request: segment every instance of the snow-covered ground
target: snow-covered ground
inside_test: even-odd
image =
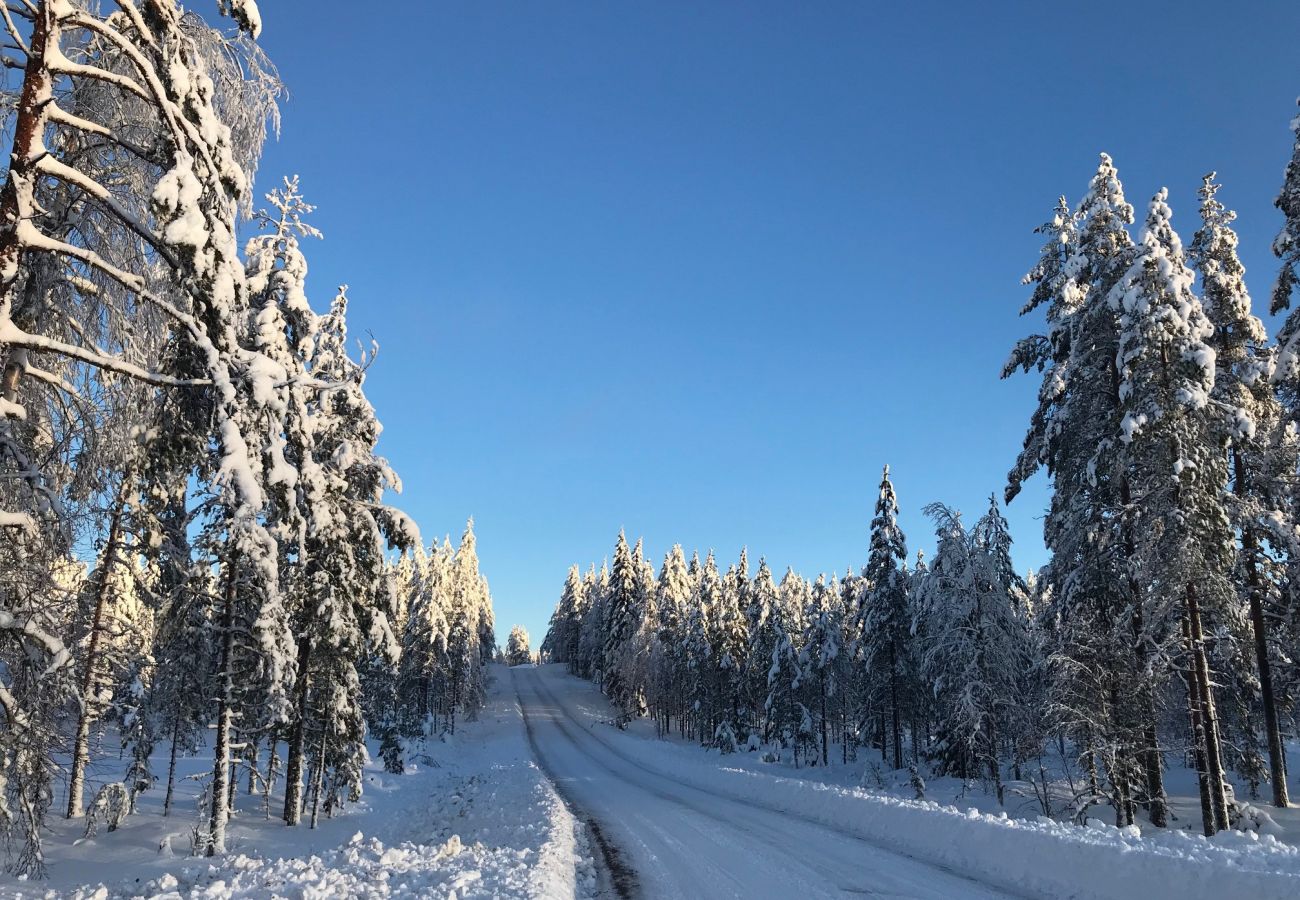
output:
[[[274,814],[268,821],[254,798],[241,796],[242,810],[231,826],[228,856],[215,861],[190,857],[188,831],[196,819],[192,782],[186,782],[187,797],[167,820],[160,816],[161,797],[144,795],[141,812],[116,831],[81,841],[82,824],[56,819],[47,845],[51,878],[39,883],[0,877],[0,897],[43,898],[68,897],[81,900],[136,897],[215,900],[227,898],[437,898],[512,897],[563,898],[592,894],[596,881],[585,834],[533,760],[508,671],[494,666],[488,706],[477,721],[463,725],[454,739],[411,748],[407,774],[387,775],[377,761],[368,767],[363,801],[317,827],[286,828]],[[187,762],[196,771],[210,763],[206,756]]]
[[[48,844],[51,879],[41,883],[0,879],[0,897],[29,898],[216,900],[243,898],[531,897],[772,898],[877,894],[919,898],[1064,897],[1292,898],[1300,895],[1300,849],[1267,835],[1231,833],[1209,840],[1179,830],[1154,836],[1100,824],[1085,828],[1031,816],[1018,818],[971,805],[910,800],[849,782],[850,767],[801,769],[761,762],[756,752],[721,756],[687,743],[654,739],[645,722],[623,732],[611,726],[613,711],[591,684],[568,675],[562,666],[494,668],[488,708],[453,739],[410,748],[407,774],[394,777],[371,765],[364,800],[314,829],[285,827],[248,796],[231,830],[229,855],[217,861],[188,857],[188,832],[197,818],[191,791],[168,820],[157,814],[160,797],[145,795],[142,811],[116,832],[80,839],[81,824],[56,820]],[[197,772],[208,762],[201,756],[186,763]]]
[[[613,711],[589,683],[568,675],[562,666],[512,670],[544,762],[581,814],[592,816],[638,878],[646,896],[700,896],[701,884],[709,896],[781,897],[888,891],[909,896],[990,896],[1001,890],[1018,895],[1064,897],[1294,898],[1300,895],[1300,850],[1267,834],[1225,833],[1212,840],[1178,831],[1151,837],[1101,824],[1083,828],[1038,817],[1018,819],[969,807],[903,799],[888,793],[817,780],[826,770],[792,770],[758,762],[756,754],[708,755],[696,747],[610,727]]]

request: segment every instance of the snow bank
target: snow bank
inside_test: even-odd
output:
[[[41,883],[0,882],[0,896],[22,898],[217,900],[360,898],[571,898],[591,895],[596,879],[580,821],[576,820],[533,760],[508,675],[496,666],[488,704],[477,722],[463,724],[456,738],[408,748],[408,772],[397,777],[368,766],[363,802],[333,819],[322,820],[320,829],[290,828],[249,809],[233,822],[231,854],[216,860],[130,853],[130,844],[158,838],[131,835],[129,828],[63,849],[51,872],[57,876],[80,871],[79,880]],[[135,827],[159,824],[133,816]]]
[[[569,705],[588,721],[580,723],[617,754],[649,771],[737,800],[845,831],[887,848],[1023,894],[1078,898],[1151,897],[1250,897],[1254,900],[1300,897],[1300,848],[1254,833],[1228,832],[1211,839],[1178,831],[1144,838],[1135,827],[1120,829],[1100,823],[1084,828],[1047,819],[1025,820],[927,801],[912,801],[866,791],[728,767],[725,757],[703,755],[699,750],[634,736],[601,724],[602,712],[589,705],[594,690],[585,683],[553,670],[545,675],[556,694],[584,691],[586,695]]]
[[[1300,850],[1267,836],[1236,832],[1210,840],[1183,832],[1143,838],[1134,827],[1122,829],[1099,823],[1083,829],[1044,818],[1027,821],[924,801],[910,801],[866,792],[724,768],[714,765],[711,771],[677,772],[683,781],[705,783],[736,798],[779,809],[805,819],[848,830],[875,843],[1022,892],[1055,896],[1111,898],[1119,896],[1141,896],[1289,898],[1300,896]]]

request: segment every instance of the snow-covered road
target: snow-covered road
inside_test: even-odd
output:
[[[510,671],[539,761],[578,816],[589,821],[610,857],[610,892],[616,896],[656,898],[801,898],[855,895],[928,898],[982,898],[1007,896],[995,889],[869,843],[848,833],[783,812],[678,782],[642,766],[600,735],[579,712],[584,686],[575,680],[549,677],[548,669],[520,667]]]

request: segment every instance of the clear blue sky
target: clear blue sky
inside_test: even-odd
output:
[[[539,640],[569,564],[608,555],[619,527],[644,538],[656,565],[673,541],[733,560],[741,547],[808,574],[863,565],[879,467],[891,463],[912,549],[934,543],[920,507],[941,499],[977,516],[1015,458],[1034,401],[1034,379],[997,380],[1011,343],[1034,326],[1016,317],[1026,291],[1018,285],[1041,243],[1031,232],[1062,193],[1077,201],[1103,149],[1113,155],[1135,206],[1166,184],[1185,241],[1194,229],[1200,175],[1218,169],[1225,203],[1237,208],[1250,286],[1261,306],[1277,269],[1268,247],[1280,221],[1272,204],[1290,148],[1288,125],[1300,87],[1300,5],[1293,0],[1111,4],[793,3],[403,3],[369,9],[334,1],[264,4],[264,42],[290,87],[281,140],[265,154],[260,187],[297,171],[327,239],[310,249],[313,303],[324,310],[338,281],[351,284],[353,329],[372,331],[383,349],[366,386],[386,427],[382,447],[406,482],[400,502],[430,538],[459,531],[472,513],[496,600],[499,637],[519,621]],[[1041,565],[1042,478],[1010,507],[1020,566]]]

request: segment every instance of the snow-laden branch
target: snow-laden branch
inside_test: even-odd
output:
[[[98,123],[75,115],[61,108],[55,103],[50,103],[47,112],[48,119],[51,123],[63,125],[102,137],[128,151],[139,158],[162,169],[164,165],[145,148],[117,134],[110,129]]]
[[[153,232],[119,204],[108,189],[80,171],[61,162],[52,156],[46,155],[37,160],[36,167],[39,172],[78,188],[91,196],[125,226],[150,245],[170,267],[177,268],[178,262],[171,248],[162,242]]]
[[[0,629],[18,633],[40,645],[51,660],[41,677],[48,676],[59,669],[71,664],[72,658],[64,643],[55,636],[42,629],[30,619],[20,621],[7,610],[0,609]],[[3,517],[17,515],[10,513],[0,513]]]
[[[191,379],[177,378],[152,371],[128,362],[54,339],[27,333],[9,321],[0,323],[0,343],[35,350],[56,353],[91,365],[95,367],[160,387],[203,387],[213,384],[212,379]]]
[[[177,115],[179,109],[171,99],[154,66],[140,51],[117,31],[99,19],[78,11],[59,17],[59,23],[91,31],[103,37],[122,52],[144,79],[147,89],[135,85],[141,97],[152,102],[178,147],[184,147],[187,142],[195,148],[213,173],[222,173],[221,167],[217,166],[209,151],[209,144],[196,125],[183,115]],[[77,66],[56,49],[48,55],[53,58],[50,66]],[[87,67],[78,67],[82,69],[89,68],[88,75],[105,74],[104,70]],[[131,82],[123,76],[123,81]]]

